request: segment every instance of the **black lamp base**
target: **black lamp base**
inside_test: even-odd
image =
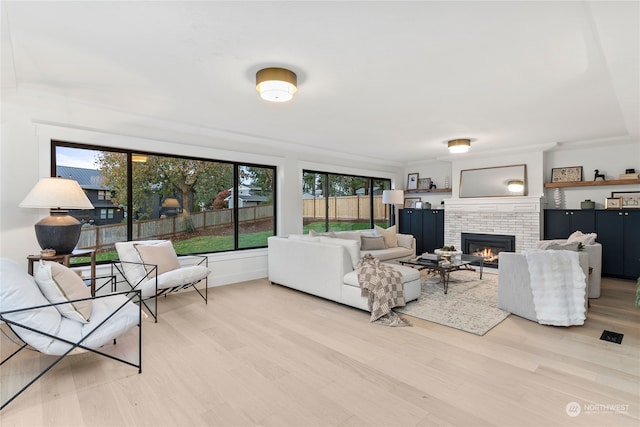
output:
[[[52,211],[50,216],[44,218],[35,225],[36,236],[39,244],[42,249],[54,249],[57,254],[69,254],[74,250],[79,239],[82,225],[77,219],[67,214],[67,211]]]

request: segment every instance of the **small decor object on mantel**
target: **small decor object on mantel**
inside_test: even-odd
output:
[[[622,198],[620,197],[607,197],[605,200],[605,209],[622,209]]]
[[[640,191],[632,191],[628,192],[624,191],[614,191],[611,195],[612,198],[621,198],[621,209],[640,209]]]
[[[427,190],[431,188],[432,181],[431,178],[420,178],[418,181],[418,189],[423,189]]]
[[[407,190],[416,190],[418,187],[419,174],[417,173],[412,173],[408,174],[407,186]]]
[[[595,181],[599,180],[597,179],[601,177],[604,182],[606,179],[605,174],[601,174],[598,169],[595,169],[594,180]]]
[[[586,210],[595,209],[595,202],[592,201],[588,199],[585,200],[581,202],[581,209]]]
[[[572,167],[552,168],[552,182],[577,182],[582,181],[582,166],[576,166]]]

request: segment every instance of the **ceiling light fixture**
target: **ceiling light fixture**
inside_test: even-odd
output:
[[[509,191],[514,193],[521,192],[524,190],[524,182],[521,180],[509,180],[507,184],[507,185]]]
[[[468,151],[470,147],[470,139],[454,139],[456,140],[452,140],[448,141],[448,148],[451,154],[452,153],[464,153]]]
[[[297,77],[295,73],[289,70],[282,68],[266,68],[256,72],[256,90],[259,92],[262,99],[273,102],[285,102],[292,99],[297,90]]]

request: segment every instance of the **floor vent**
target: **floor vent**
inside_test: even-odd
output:
[[[624,334],[604,330],[600,338],[602,340],[618,344],[621,344]]]

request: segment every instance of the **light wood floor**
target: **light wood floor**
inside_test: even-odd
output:
[[[67,358],[0,413],[0,426],[204,426],[327,426],[640,426],[640,311],[634,307],[635,282],[604,279],[601,299],[593,300],[585,326],[567,328],[542,326],[512,315],[483,337],[412,318],[412,328],[390,328],[368,323],[369,314],[260,280],[210,289],[208,306],[192,293],[171,296],[161,301],[159,324],[147,319],[143,325],[143,372],[96,355],[80,355]],[[604,329],[625,333],[621,346],[598,339]],[[578,404],[582,413],[572,418],[565,409],[572,401]],[[121,351],[131,344],[131,338],[118,340]],[[13,345],[2,336],[3,354]]]

